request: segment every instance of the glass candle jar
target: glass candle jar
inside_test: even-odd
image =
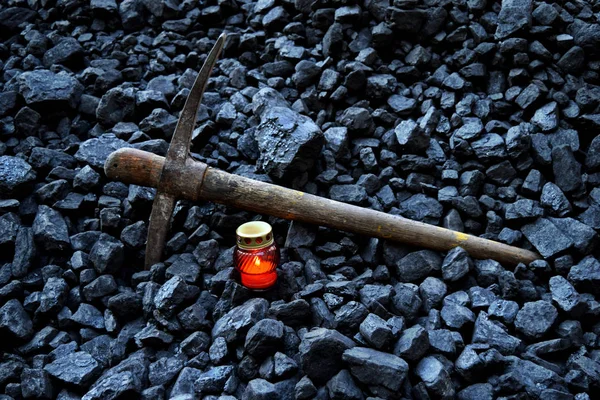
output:
[[[280,260],[280,255],[279,250],[273,238],[272,228],[268,223],[261,221],[253,221],[240,225],[236,231],[237,245],[234,255],[234,264],[240,275],[242,285],[250,289],[259,290],[267,289],[274,285],[277,279],[277,275],[276,268]]]

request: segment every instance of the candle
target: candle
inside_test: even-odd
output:
[[[234,253],[234,264],[240,275],[241,282],[245,287],[256,290],[264,290],[274,285],[277,279],[277,275],[276,268],[279,262],[280,256],[279,251],[273,237],[272,228],[268,223],[261,221],[253,221],[241,225],[236,231],[237,241],[237,247]]]

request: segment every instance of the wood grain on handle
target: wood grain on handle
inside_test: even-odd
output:
[[[134,184],[142,186],[157,187],[164,163],[165,158],[152,153],[141,150],[130,148],[122,148],[110,154],[105,163],[104,169],[107,177],[130,184]]]
[[[338,229],[441,251],[446,251],[458,246],[468,251],[471,256],[482,259],[490,258],[508,264],[515,265],[521,262],[527,264],[541,257],[536,253],[516,247],[412,220],[357,206],[246,178],[215,169],[209,168],[206,173],[199,198],[205,199],[259,213]]]
[[[493,241],[369,209],[348,204],[231,174],[217,169],[207,168],[205,164],[189,159],[176,182],[169,182],[171,192],[181,198],[192,200],[204,199],[250,211],[323,226],[442,251],[449,250],[460,245],[475,258],[489,258],[512,265],[522,262],[526,264],[541,257],[534,252]],[[140,150],[127,148],[118,150],[110,155],[105,164],[105,172],[109,178],[122,181],[126,183],[154,187],[158,185],[165,158]]]

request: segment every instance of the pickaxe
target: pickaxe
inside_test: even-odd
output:
[[[191,138],[196,121],[198,108],[211,72],[223,47],[226,36],[222,34],[210,52],[201,69],[190,92],[177,124],[166,158],[141,150],[125,148],[113,152],[104,164],[107,177],[128,183],[157,188],[150,219],[146,249],[145,265],[147,269],[161,259],[170,220],[177,199],[207,200],[281,218],[305,222],[442,251],[461,246],[476,258],[490,258],[513,265],[522,262],[527,264],[541,257],[534,252],[459,232],[316,196],[287,188],[250,179],[209,167],[204,163],[192,159],[189,154]]]

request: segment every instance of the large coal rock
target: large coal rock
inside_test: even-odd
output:
[[[34,181],[36,177],[36,174],[32,167],[24,160],[22,158],[10,156],[2,156],[0,159],[0,196],[9,195],[30,183]]]
[[[75,157],[78,161],[88,164],[100,169],[103,168],[106,160],[111,153],[121,148],[132,146],[123,140],[118,138],[113,134],[104,134],[97,138],[93,138],[86,141],[81,144],[78,151],[76,152]]]
[[[45,106],[57,109],[64,107],[77,108],[83,91],[83,86],[72,76],[65,72],[55,73],[49,70],[37,70],[25,72],[18,77],[19,91],[27,104],[43,110]]]
[[[23,23],[28,22],[35,18],[37,13],[33,10],[27,8],[21,7],[9,7],[0,11],[0,36],[5,36],[6,34],[17,30],[19,26]]]
[[[275,107],[266,111],[261,118],[261,123],[257,128],[255,134],[260,154],[257,164],[271,177],[280,179],[284,177],[304,172],[311,168],[321,149],[324,140],[322,130],[309,118],[299,114],[291,109],[282,107]]]
[[[300,344],[299,350],[302,363],[302,367],[304,371],[310,379],[316,382],[323,383],[327,381],[340,371],[342,368],[341,362],[343,353],[347,350],[355,346],[355,343],[337,331],[323,328],[318,328],[306,334]]]
[[[502,2],[502,7],[498,17],[498,26],[495,35],[496,39],[500,40],[508,37],[522,29],[531,25],[532,0],[506,0]]]

